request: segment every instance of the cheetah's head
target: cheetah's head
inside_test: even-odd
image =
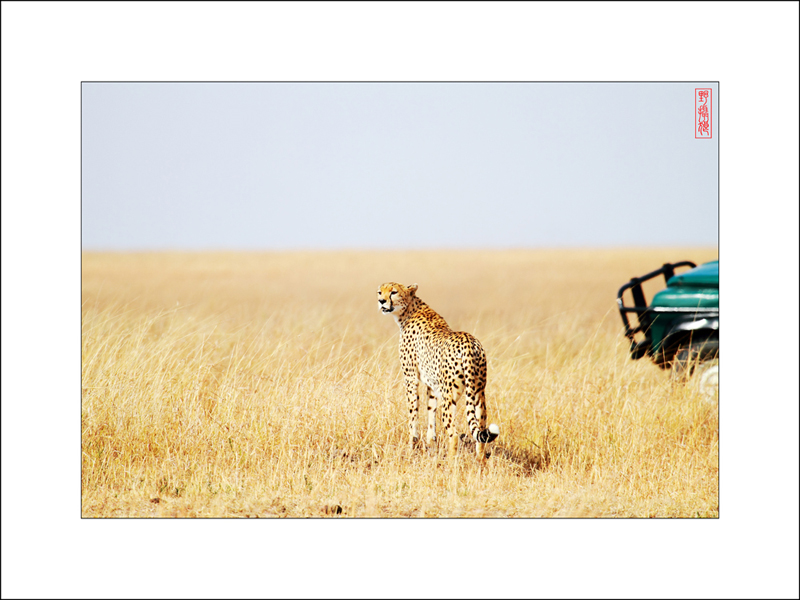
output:
[[[412,302],[418,286],[414,284],[406,287],[401,284],[391,282],[382,284],[377,291],[379,305],[379,309],[385,314],[393,313],[396,317],[401,315]]]

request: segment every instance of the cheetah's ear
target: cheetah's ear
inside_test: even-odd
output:
[[[415,293],[418,287],[419,286],[415,283],[407,287],[407,289],[411,294],[412,296]]]

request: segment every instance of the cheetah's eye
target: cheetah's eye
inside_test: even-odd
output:
[[[391,293],[391,295],[395,295],[399,292],[393,290]]]

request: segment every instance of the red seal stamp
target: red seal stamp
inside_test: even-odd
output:
[[[712,135],[712,101],[711,103],[712,91],[710,88],[695,88],[695,110],[694,117],[695,139],[711,139]]]

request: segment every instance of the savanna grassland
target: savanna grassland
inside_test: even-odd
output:
[[[361,252],[82,254],[82,514],[91,517],[718,517],[718,407],[646,360],[631,361],[615,302],[617,288],[629,279],[673,260],[707,261],[717,258],[716,249],[669,248],[641,250],[586,250]],[[378,312],[375,291],[382,282],[419,283],[418,295],[445,318],[453,329],[469,331],[480,339],[488,355],[488,416],[502,431],[483,470],[466,447],[452,460],[408,448],[406,404],[398,354],[399,331],[393,319]],[[466,431],[463,399],[457,409],[457,429]]]

